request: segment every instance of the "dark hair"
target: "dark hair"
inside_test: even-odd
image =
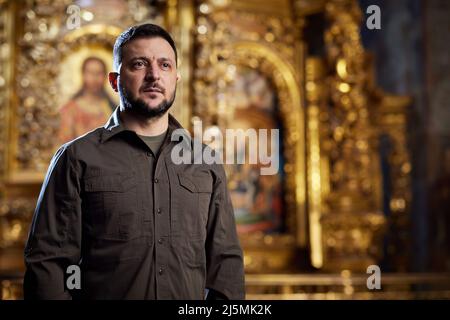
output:
[[[160,37],[166,40],[170,45],[174,51],[175,55],[175,62],[177,65],[177,52],[174,40],[172,38],[168,32],[159,26],[154,24],[144,24],[140,25],[131,27],[118,36],[114,45],[113,54],[113,60],[115,71],[118,71],[118,68],[122,61],[122,51],[123,47],[126,43],[138,38],[145,38]]]

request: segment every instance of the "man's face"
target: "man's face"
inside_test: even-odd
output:
[[[95,60],[88,60],[84,68],[82,76],[83,76],[84,88],[87,91],[92,94],[99,94],[101,91],[105,82],[106,72],[103,65],[99,61]]]
[[[151,38],[138,38],[124,45],[122,49],[122,58],[117,85],[118,90],[125,108],[129,108],[143,116],[149,118],[162,116],[170,107],[175,99],[176,83],[179,78],[176,67],[175,54],[171,46],[165,39],[158,37]]]

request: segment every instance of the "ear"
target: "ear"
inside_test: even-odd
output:
[[[176,82],[177,81],[178,82],[181,78],[181,74],[177,72]]]
[[[119,74],[116,72],[109,72],[108,78],[109,76],[109,82],[112,88],[115,92],[118,92],[117,79],[118,81]]]

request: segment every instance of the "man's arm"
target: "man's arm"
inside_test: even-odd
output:
[[[68,265],[79,265],[81,242],[81,205],[79,171],[74,164],[68,148],[65,144],[57,151],[52,159],[39,196],[31,225],[28,239],[25,249],[25,259],[26,271],[24,281],[24,299],[72,299],[65,286],[65,275]]]
[[[222,166],[218,164],[218,175],[215,183],[210,205],[208,222],[207,227],[206,252],[207,258],[207,274],[206,287],[211,289],[208,296],[213,292],[214,296],[221,299],[232,299],[236,300],[245,298],[244,272],[242,251],[237,234],[233,208],[227,187],[225,172]]]

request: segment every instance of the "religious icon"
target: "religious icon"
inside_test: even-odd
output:
[[[282,193],[283,172],[279,169],[277,174],[271,175],[261,175],[261,163],[252,164],[246,161],[242,164],[229,164],[225,166],[229,182],[230,196],[234,207],[238,233],[244,233],[260,231],[266,233],[281,232],[284,224],[283,219],[284,204]],[[274,88],[264,76],[256,70],[248,68],[239,68],[233,85],[227,93],[227,100],[233,108],[233,121],[229,123],[228,128],[246,130],[250,128],[255,129],[281,129],[281,122],[277,117],[277,110],[278,100]],[[244,153],[255,152],[255,150],[249,150],[249,144],[238,146],[237,153]],[[282,168],[283,159],[281,146],[268,146],[274,150],[280,150],[280,168]]]
[[[60,109],[60,126],[58,138],[61,143],[65,143],[98,127],[104,125],[111,114],[116,105],[105,88],[107,85],[107,78],[108,70],[106,64],[101,57],[93,56],[89,56],[81,63],[81,86]]]

